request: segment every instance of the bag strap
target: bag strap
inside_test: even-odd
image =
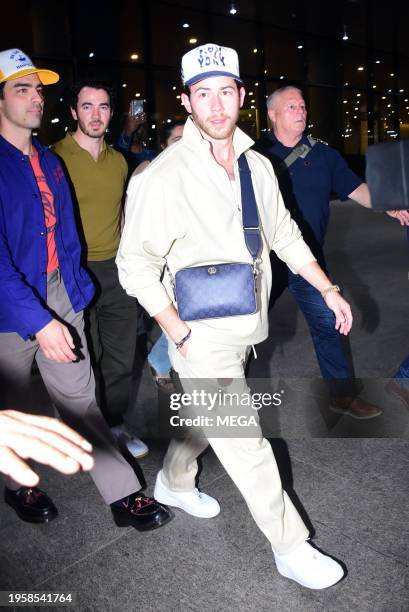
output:
[[[300,157],[304,159],[315,145],[318,141],[310,135],[306,136],[310,145],[303,143],[294,148],[292,152],[280,163],[277,169],[277,175],[281,174],[286,170]]]
[[[246,246],[253,259],[253,270],[256,277],[258,273],[257,266],[259,262],[258,258],[261,248],[261,243],[258,214],[250,170],[245,154],[243,153],[238,157],[238,162],[240,177],[241,198],[242,206],[242,217],[243,229]],[[172,274],[165,257],[165,268],[168,272],[173,290],[175,295],[175,280]]]
[[[254,261],[257,259],[261,248],[261,243],[259,221],[255,197],[251,176],[251,172],[244,152],[238,157],[238,162],[240,177],[241,198],[242,206],[242,218],[244,235],[246,246]]]

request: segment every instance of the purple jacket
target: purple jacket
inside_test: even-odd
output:
[[[16,332],[24,339],[31,337],[53,319],[46,305],[46,274],[47,260],[46,231],[42,201],[29,158],[0,135],[0,332]],[[69,187],[58,158],[34,138],[33,143],[38,152],[40,164],[53,195],[56,218],[55,238],[60,270],[67,292],[74,310],[78,312],[88,305],[94,295],[94,287],[88,274],[81,264],[81,250]]]

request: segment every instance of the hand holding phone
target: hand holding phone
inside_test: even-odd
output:
[[[130,104],[130,115],[134,117],[140,115],[144,113],[144,101],[142,100],[137,99],[133,99]]]

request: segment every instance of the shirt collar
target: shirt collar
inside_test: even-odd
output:
[[[299,145],[303,143],[309,144],[308,141],[306,134],[304,132],[303,134],[299,141],[292,147],[288,147],[278,140],[273,130],[274,129],[270,129],[267,134],[268,137],[272,144],[278,144],[288,149],[293,149]]]
[[[72,155],[77,154],[81,152],[90,155],[90,153],[79,144],[74,138],[72,133],[68,132],[65,137],[65,143],[68,150]],[[100,154],[99,153],[98,159],[105,157],[111,150],[104,139],[103,143],[103,147]]]
[[[22,152],[11,143],[2,136],[0,134],[0,152],[13,157],[16,156],[21,157]],[[32,143],[39,155],[41,157],[48,148],[40,143],[35,137],[32,137]]]

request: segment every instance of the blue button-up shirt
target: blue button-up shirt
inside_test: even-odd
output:
[[[46,300],[47,236],[43,206],[38,186],[28,157],[1,136],[0,138],[0,332],[17,332],[24,340],[33,336],[54,318],[47,307]],[[40,164],[49,187],[53,193],[56,218],[55,239],[60,271],[74,311],[78,312],[88,305],[94,294],[94,287],[88,274],[81,264],[81,249],[69,187],[58,158],[34,138],[33,143],[38,152]]]
[[[332,192],[336,193],[342,201],[347,200],[349,195],[363,182],[348,166],[345,160],[335,149],[322,143],[317,142],[304,159],[300,157],[287,169],[278,174],[278,181],[285,204],[300,227],[304,239],[310,247],[318,260],[322,262],[322,247],[330,216],[330,201]],[[276,171],[284,159],[292,152],[295,147],[285,147],[275,136],[271,131],[255,143],[255,149],[270,159]],[[307,136],[303,136],[296,146],[302,143],[310,146]]]

